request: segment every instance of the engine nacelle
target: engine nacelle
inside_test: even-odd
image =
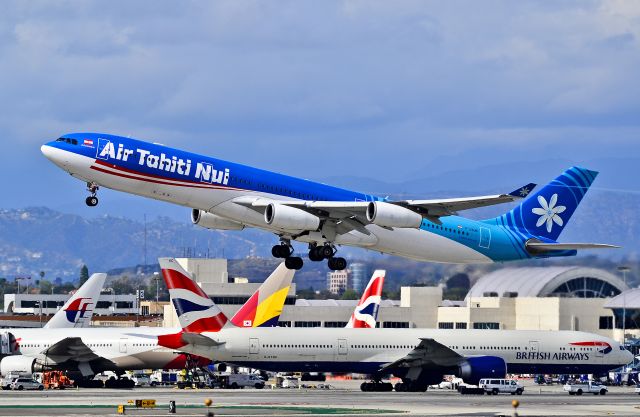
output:
[[[367,207],[366,213],[366,217],[368,221],[376,225],[385,227],[406,228],[419,228],[422,223],[422,216],[416,212],[400,206],[384,202],[370,202]]]
[[[274,228],[284,230],[307,230],[312,231],[318,229],[320,224],[320,218],[305,211],[292,207],[280,204],[270,203],[266,208],[264,214],[264,219],[267,224]]]
[[[493,356],[478,356],[466,358],[459,366],[456,376],[461,377],[467,384],[477,385],[480,379],[485,378],[505,378],[507,369],[506,363],[502,358]]]
[[[240,230],[244,229],[244,225],[240,223],[215,214],[209,213],[201,210],[193,209],[191,215],[192,222],[197,225],[208,229],[227,230]]]
[[[35,358],[19,355],[12,355],[3,358],[0,362],[0,374],[6,376],[12,373],[15,374],[28,374],[30,375],[35,372],[41,372],[45,369],[39,364]]]

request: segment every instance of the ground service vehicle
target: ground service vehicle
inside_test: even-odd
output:
[[[569,395],[581,395],[584,393],[591,393],[595,395],[605,395],[608,391],[607,387],[598,382],[590,381],[586,383],[580,383],[574,384],[568,383],[564,385],[563,389],[569,393]]]
[[[496,395],[500,393],[509,393],[513,395],[520,395],[524,392],[524,387],[519,383],[515,380],[507,379],[480,379],[479,385],[487,394],[491,394]]]
[[[253,387],[257,389],[262,389],[265,385],[265,381],[259,375],[255,374],[244,374],[240,373],[237,374],[220,375],[219,379],[222,383],[222,387],[226,388],[230,388],[234,389],[248,387]]]
[[[44,390],[44,385],[40,383],[32,378],[27,378],[22,377],[15,379],[11,385],[12,390]]]

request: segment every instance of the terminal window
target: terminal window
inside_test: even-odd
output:
[[[438,324],[438,328],[441,329],[453,329],[454,327],[454,323],[452,322],[439,322]]]
[[[382,327],[385,328],[409,328],[409,322],[390,321],[386,321],[382,323]]]
[[[337,328],[344,328],[347,324],[347,322],[339,321],[328,321],[324,322],[324,327]]]
[[[599,329],[613,329],[613,316],[600,316],[599,321]]]
[[[295,327],[321,327],[321,322],[319,321],[295,321]]]
[[[498,330],[500,327],[499,323],[493,322],[476,322],[474,323],[473,324],[473,328],[476,329],[485,329]]]
[[[457,329],[467,329],[467,323],[465,322],[456,322],[455,327]]]

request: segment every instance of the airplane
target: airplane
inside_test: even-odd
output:
[[[252,227],[272,232],[279,236],[280,243],[272,247],[272,256],[285,259],[287,268],[300,269],[303,265],[302,257],[294,256],[293,240],[308,243],[310,261],[326,261],[330,270],[344,270],[348,264],[344,258],[336,256],[338,245],[353,246],[421,261],[448,263],[487,263],[560,256],[573,256],[581,249],[612,248],[617,246],[591,243],[558,243],[557,239],[598,173],[584,168],[572,167],[508,212],[495,218],[478,221],[458,216],[459,211],[520,200],[530,195],[536,184],[531,183],[505,194],[458,198],[419,200],[392,200],[280,174],[127,137],[97,133],[70,133],[42,145],[41,152],[51,161],[74,177],[86,182],[89,193],[85,204],[92,206],[98,205],[97,190],[102,187],[189,207],[193,223],[209,229],[236,230]]]
[[[103,273],[94,273],[64,304],[42,328],[55,329],[83,328],[90,326],[94,308],[98,300],[107,275]],[[16,329],[9,328],[0,333],[0,356],[14,354],[20,341],[16,339],[12,332]]]
[[[360,299],[345,328],[375,328],[377,320],[386,271],[384,270],[375,270]]]
[[[41,329],[3,329],[0,333],[0,340],[10,340],[10,355],[0,359],[0,374],[17,373],[29,374],[36,372],[51,370],[66,370],[78,375],[78,380],[88,379],[101,372],[109,370],[121,376],[126,370],[149,369],[179,369],[208,366],[212,361],[195,355],[164,347],[158,344],[158,338],[163,335],[174,333],[180,329],[157,327],[115,328],[58,328],[51,326]],[[256,309],[258,313],[251,318],[257,326],[280,314],[284,300],[279,304],[281,297],[285,297],[294,275],[294,271],[287,269],[281,263],[269,276],[249,300],[260,300]],[[70,313],[77,319],[83,309],[74,310],[64,308],[57,313],[65,317]],[[193,308],[189,304],[173,301],[177,312]],[[100,277],[104,280],[105,274],[94,274],[87,283],[94,287]],[[239,312],[247,310],[244,305],[235,316],[237,321],[249,320]],[[79,290],[74,299],[84,298],[84,293]],[[89,308],[84,308],[85,314],[89,314]],[[256,304],[248,302],[252,307]],[[71,299],[69,305],[74,304]]]
[[[632,361],[634,356],[619,343],[609,338],[580,331],[555,331],[420,329],[372,329],[355,331],[347,328],[259,328],[243,329],[236,327],[180,266],[172,258],[160,258],[162,274],[174,302],[183,303],[191,307],[178,315],[182,331],[158,337],[160,345],[234,365],[274,372],[346,372],[372,375],[375,383],[362,386],[362,390],[389,390],[390,384],[379,383],[386,374],[402,378],[402,382],[395,386],[396,391],[425,391],[429,385],[440,382],[444,375],[456,375],[469,384],[477,384],[481,378],[502,378],[508,373],[601,374]]]

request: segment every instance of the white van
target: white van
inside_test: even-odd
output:
[[[247,374],[240,373],[236,374],[232,374],[220,375],[219,378],[223,385],[221,386],[234,389],[248,387],[253,387],[257,389],[261,389],[265,387],[265,382],[260,375],[254,374]]]
[[[523,385],[515,380],[509,379],[490,379],[480,379],[478,386],[483,389],[485,393],[490,394],[496,395],[500,393],[509,393],[513,395],[522,395],[524,389]]]

